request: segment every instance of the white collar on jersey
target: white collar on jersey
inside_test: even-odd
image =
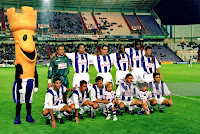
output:
[[[57,57],[64,57],[64,54],[63,56],[59,56],[57,53]]]
[[[85,55],[83,54],[85,53],[81,54],[78,52],[76,53],[79,55]]]

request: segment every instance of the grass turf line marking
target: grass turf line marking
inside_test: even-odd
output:
[[[196,100],[196,101],[200,101],[199,99],[192,98],[186,97],[180,95],[172,94],[172,95],[180,97],[187,99]]]

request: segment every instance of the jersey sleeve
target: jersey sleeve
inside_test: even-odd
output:
[[[156,58],[155,57],[155,61],[156,69],[160,67],[160,66]]]
[[[116,92],[114,91],[113,90],[114,98],[118,98],[116,96]]]
[[[96,96],[96,92],[94,88],[92,88],[90,94],[91,101],[93,102],[97,100]]]
[[[130,48],[125,48],[125,51],[128,55],[130,58]]]
[[[54,58],[50,63],[49,69],[48,72],[48,78],[50,78],[51,79],[53,75],[54,63]]]
[[[88,60],[89,64],[94,64],[94,56],[92,54],[88,54]]]
[[[107,100],[107,96],[108,92],[106,91],[103,96],[103,98]]]
[[[122,87],[120,83],[116,91],[116,96],[119,100],[120,98],[122,95],[121,96],[122,92]]]
[[[163,84],[164,88],[164,94],[167,96],[169,96],[171,93],[168,88],[166,84],[165,83]]]
[[[111,64],[112,66],[114,63],[114,61],[111,55],[114,53],[110,54],[107,54],[110,56]]]
[[[68,58],[72,60],[74,56],[74,53],[65,53]]]
[[[48,109],[53,109],[54,108],[53,103],[53,95],[50,93],[46,93],[45,98],[45,108]]]
[[[67,63],[67,68],[65,70],[64,74],[66,77],[69,73],[69,59],[70,58],[66,57]]]
[[[73,93],[72,97],[74,105],[75,105],[75,109],[79,109],[79,104],[78,95],[74,93]]]
[[[114,63],[116,60],[116,53],[111,53],[113,54],[110,54],[111,59]]]
[[[140,91],[134,84],[135,88],[135,96],[137,97],[139,94]]]

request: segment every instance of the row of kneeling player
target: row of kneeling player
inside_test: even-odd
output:
[[[66,117],[72,120],[74,116],[76,123],[79,123],[79,117],[84,120],[83,113],[88,113],[90,117],[96,119],[96,112],[99,110],[101,114],[105,115],[107,120],[111,119],[111,114],[113,114],[113,121],[117,121],[116,112],[117,110],[122,116],[124,107],[125,111],[131,114],[134,114],[134,109],[138,109],[138,114],[142,115],[143,113],[148,115],[154,111],[154,107],[158,104],[158,109],[159,107],[160,112],[163,112],[163,108],[171,106],[173,103],[171,93],[166,85],[163,81],[160,81],[160,74],[155,72],[153,76],[155,81],[148,83],[143,83],[140,87],[140,91],[132,81],[133,77],[131,74],[127,74],[124,81],[120,83],[115,92],[113,89],[113,82],[107,82],[106,85],[103,85],[103,79],[100,75],[95,78],[96,84],[92,86],[92,85],[88,86],[85,80],[80,81],[80,87],[72,88],[74,89],[69,89],[61,85],[61,81],[60,78],[55,78],[52,87],[48,89],[45,98],[45,103],[43,111],[43,116],[47,118],[46,120],[46,124],[50,124],[51,119],[52,121],[52,127],[56,129],[56,120],[61,123],[63,123],[62,117]],[[67,91],[72,91],[72,92],[67,100],[67,105],[63,101],[63,94]],[[169,96],[170,99],[163,98],[163,95]],[[149,86],[152,91],[146,90]],[[57,111],[59,115],[55,115]]]

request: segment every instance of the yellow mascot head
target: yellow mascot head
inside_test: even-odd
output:
[[[22,13],[17,13],[15,12],[15,8],[11,8],[7,10],[7,14],[10,27],[10,29],[13,31],[15,42],[16,61],[16,63],[19,57],[22,58],[22,57],[26,58],[31,61],[36,60],[36,54],[34,38],[34,31],[36,30],[37,18],[37,12],[35,9],[34,11],[32,7],[22,7]]]
[[[31,7],[25,7],[25,6],[21,8],[22,12],[23,13],[17,13],[15,12],[15,8],[9,8],[7,11],[8,20],[10,27],[11,30],[13,31],[15,43],[15,64],[20,64],[22,67],[24,72],[22,78],[30,77],[34,77],[32,73],[34,73],[36,60],[37,56],[37,52],[35,48],[34,35],[34,31],[36,30],[37,20],[37,11],[35,10]]]

